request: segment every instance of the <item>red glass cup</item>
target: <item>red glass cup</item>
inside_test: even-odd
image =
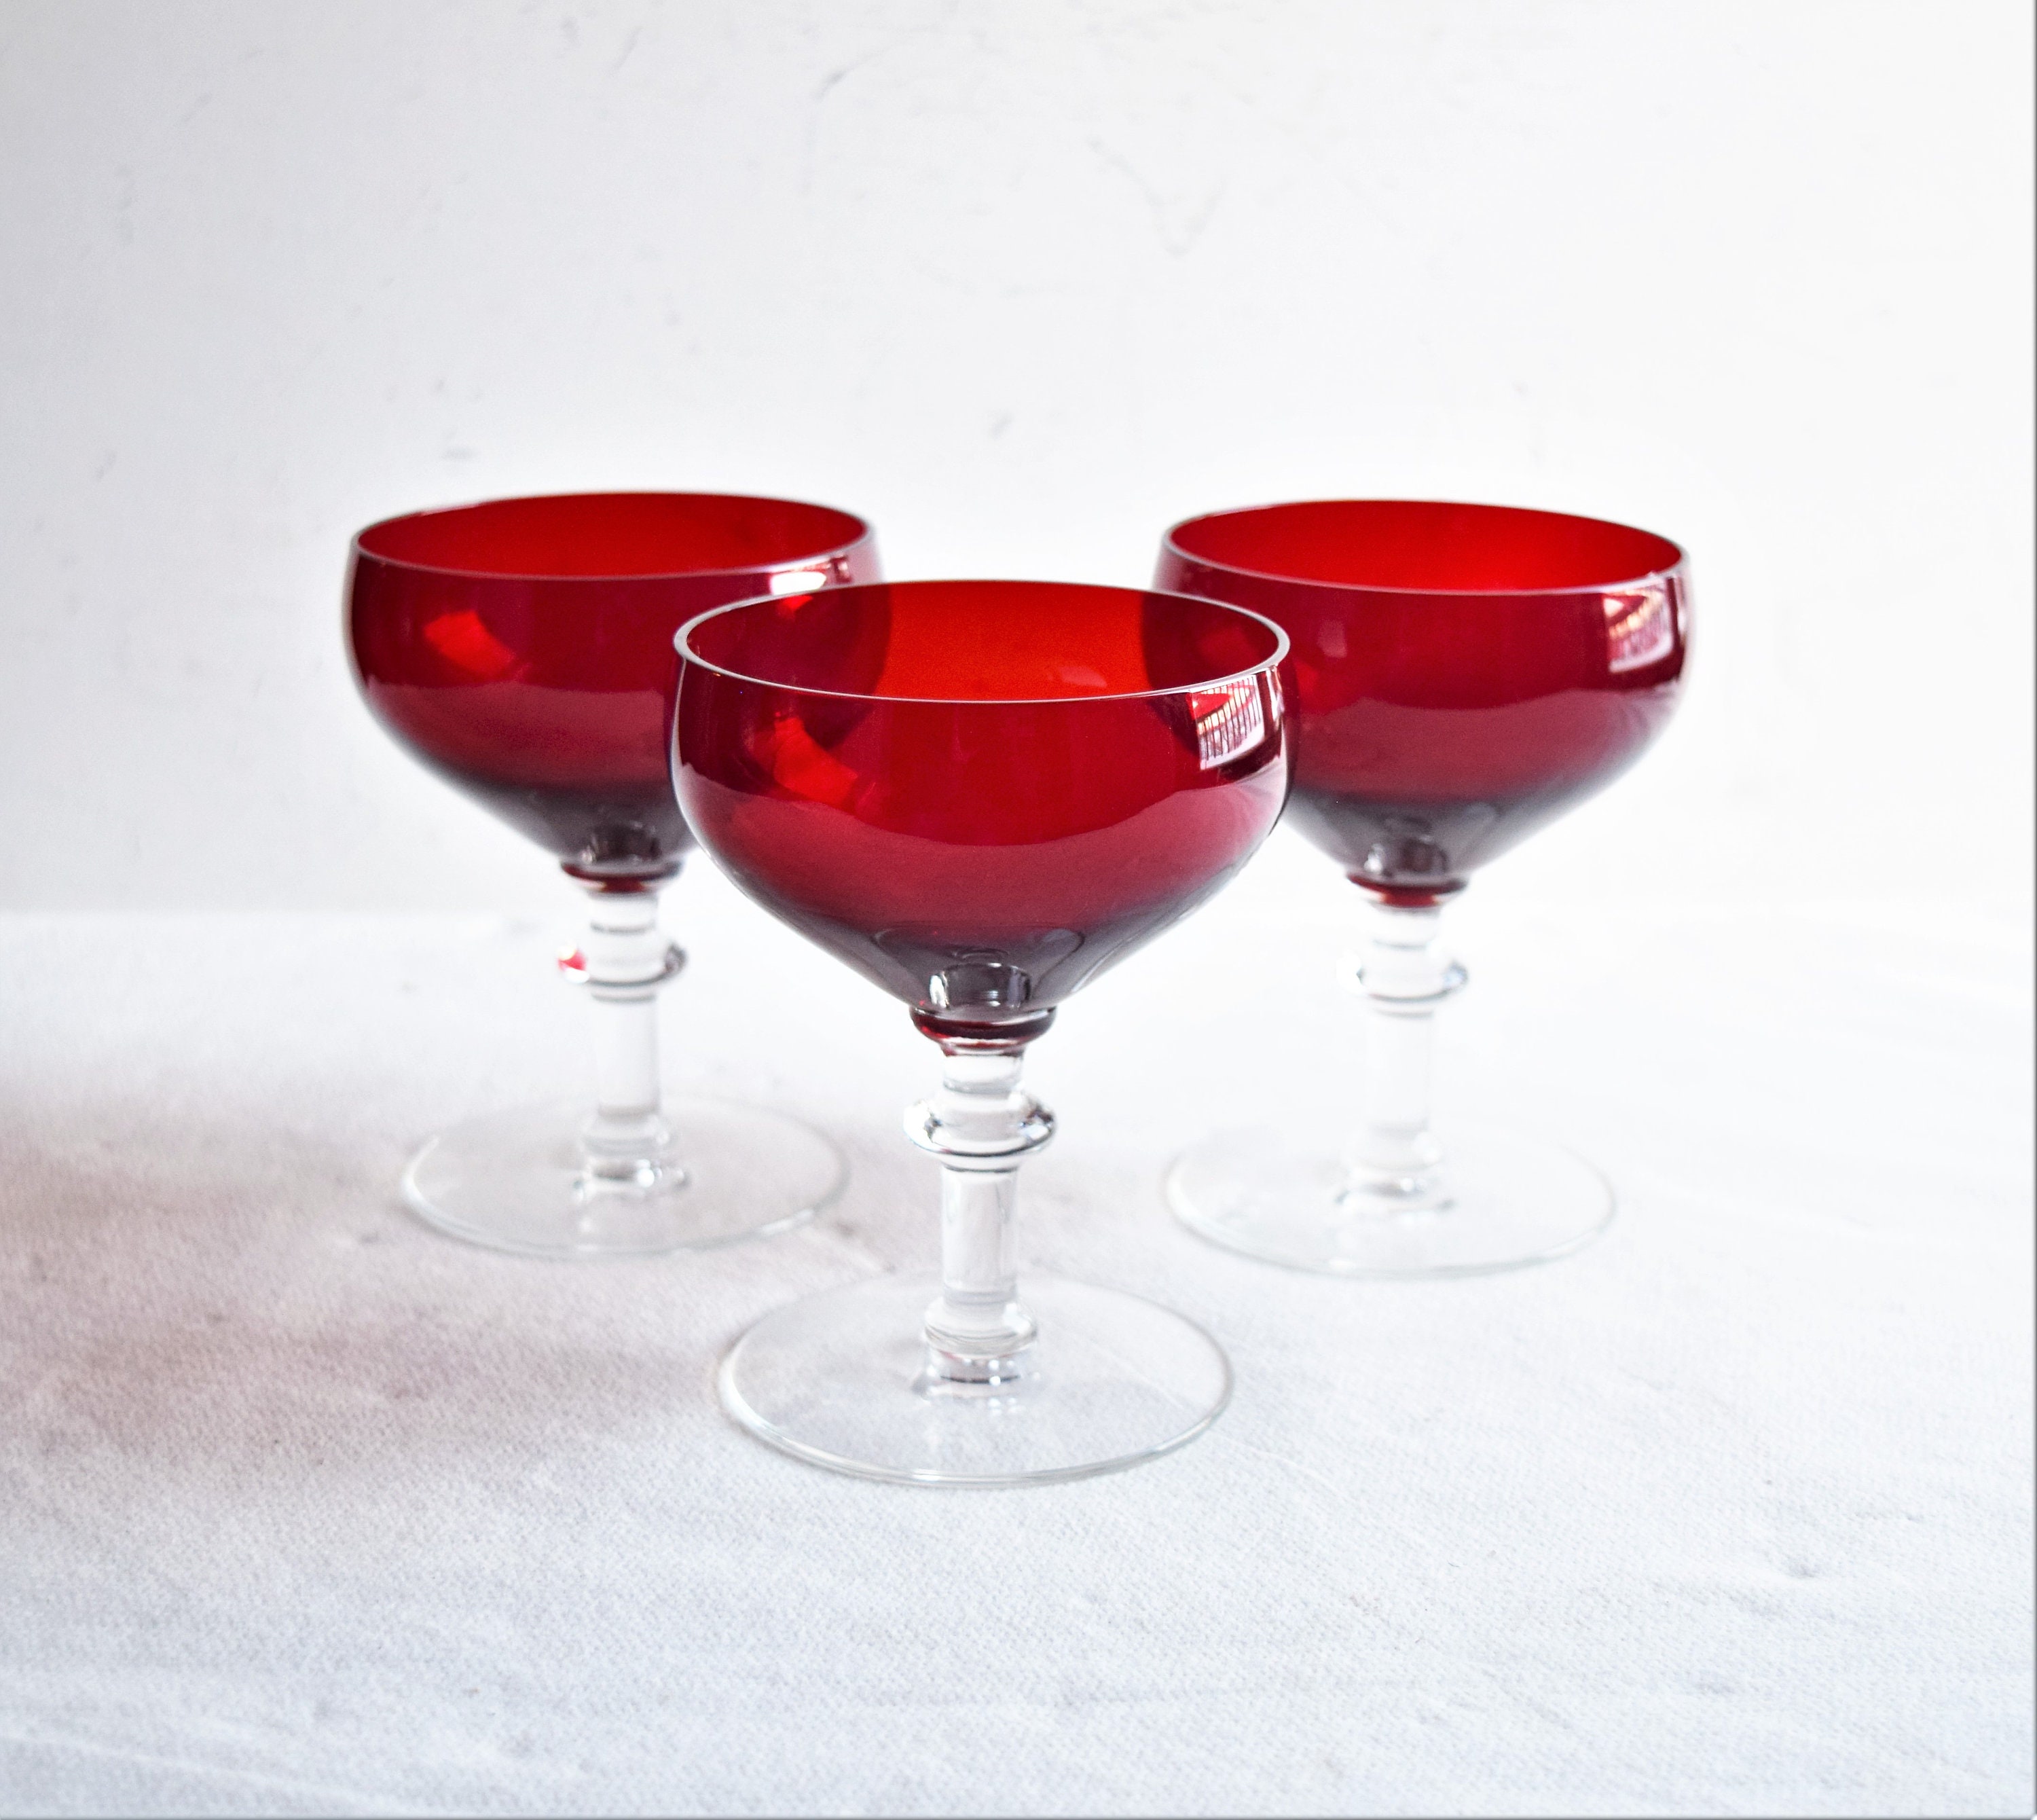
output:
[[[942,1164],[942,1269],[937,1276],[887,1277],[805,1300],[760,1322],[726,1357],[719,1380],[725,1407],[750,1430],[789,1453],[841,1470],[903,1482],[988,1485],[1074,1478],[1130,1465],[1185,1443],[1213,1421],[1230,1394],[1227,1363],[1200,1327],[1138,1296],[1035,1275],[1018,1295],[1012,1238],[1018,1167],[1052,1137],[1053,1118],[1018,1083],[1022,1056],[1071,992],[1202,902],[1244,864],[1279,818],[1290,778],[1278,670],[1287,640],[1261,617],[1216,603],[1124,589],[988,581],[854,586],[724,608],[686,627],[674,729],[674,785],[691,827],[732,879],[760,903],[899,999],[945,1058],[940,1090],[906,1114],[907,1136]]]
[[[1238,1251],[1299,1267],[1363,1276],[1476,1273],[1545,1260],[1584,1244],[1612,1217],[1613,1194],[1599,1172],[1566,1150],[1536,1140],[1468,1126],[1430,1131],[1428,1084],[1434,1008],[1464,983],[1464,971],[1435,948],[1439,908],[1480,868],[1619,776],[1658,735],[1679,698],[1686,655],[1689,595],[1684,552],[1660,535],[1599,520],[1493,506],[1402,501],[1325,501],[1218,513],[1178,523],[1164,537],[1155,585],[1251,608],[1289,632],[1296,775],[1289,819],[1362,888],[1370,902],[1369,942],[1347,977],[1368,1004],[1366,1084],[1358,1131],[1342,1142],[1259,1133],[1219,1135],[1186,1153],[1169,1175],[1170,1201],[1190,1227]]]
[[[525,1253],[583,1258],[655,1253],[780,1228],[806,1216],[837,1191],[844,1175],[839,1152],[815,1131],[774,1112],[701,1095],[666,1099],[659,1083],[656,997],[683,963],[657,925],[657,892],[678,872],[693,838],[671,794],[666,745],[677,628],[707,607],[777,589],[807,591],[878,576],[875,534],[852,514],[795,501],[726,495],[642,493],[521,498],[407,515],[368,526],[355,539],[346,587],[349,644],[362,695],[386,730],[425,766],[552,854],[591,899],[588,929],[561,967],[586,990],[592,1008],[597,1084],[594,1103],[521,1109],[463,1124],[430,1140],[405,1171],[405,1199],[425,1220],[464,1239]]]

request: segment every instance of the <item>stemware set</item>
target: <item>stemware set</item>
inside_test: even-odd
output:
[[[356,539],[348,588],[350,640],[363,694],[387,728],[426,763],[549,850],[591,896],[587,936],[562,964],[593,1002],[598,1082],[593,1106],[507,1112],[432,1138],[404,1173],[403,1197],[420,1216],[466,1239],[527,1253],[589,1258],[662,1252],[782,1229],[828,1203],[845,1179],[840,1154],[821,1134],[775,1111],[659,1092],[654,1002],[682,959],[657,928],[657,897],[697,840],[760,905],[900,1000],[942,1057],[938,1088],[905,1114],[906,1137],[940,1162],[941,1269],[826,1291],[765,1316],[723,1359],[719,1392],[731,1416],[774,1446],[837,1470],[905,1482],[989,1485],[1071,1478],[1126,1466],[1182,1445],[1223,1409],[1231,1372],[1216,1341],[1185,1317],[1117,1290],[1015,1271],[1017,1171],[1053,1136],[1053,1116],[1019,1084],[1023,1055],[1071,993],[1220,889],[1286,812],[1362,889],[1373,927],[1349,980],[1369,1007],[1365,1092],[1349,1139],[1221,1133],[1178,1159],[1165,1190],[1184,1224],[1236,1251],[1296,1267],[1367,1277],[1503,1269],[1575,1249],[1612,1217],[1612,1190],[1589,1164],[1549,1143],[1466,1127],[1439,1142],[1427,1118],[1431,1015],[1464,978],[1435,948],[1438,909],[1480,867],[1613,778],[1659,732],[1678,693],[1688,611],[1681,551],[1650,533],[1560,514],[1430,502],[1326,501],[1212,514],[1168,532],[1150,590],[1020,581],[882,581],[871,527],[850,514],[788,501],[636,493],[501,501],[384,520]]]

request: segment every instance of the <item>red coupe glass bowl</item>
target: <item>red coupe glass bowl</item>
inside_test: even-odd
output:
[[[591,897],[589,929],[565,967],[593,1001],[598,1084],[595,1105],[524,1110],[476,1121],[431,1140],[406,1171],[405,1198],[426,1220],[469,1239],[527,1253],[586,1258],[663,1251],[784,1226],[813,1211],[841,1182],[840,1157],[820,1135],[779,1114],[709,1099],[665,1103],[659,1084],[655,996],[682,959],[656,927],[657,891],[679,870],[693,838],[671,793],[666,743],[678,627],[705,608],[753,596],[876,578],[875,534],[861,518],[823,505],[731,495],[629,492],[515,498],[410,514],[370,525],[355,539],[346,587],[349,644],[362,695],[387,731],[423,763],[551,853]]]
[[[1665,726],[1681,691],[1690,608],[1684,556],[1668,539],[1617,524],[1546,512],[1443,502],[1365,500],[1304,502],[1210,514],[1179,523],[1164,537],[1155,585],[1253,608],[1289,632],[1297,777],[1289,816],[1372,900],[1371,943],[1358,972],[1371,1008],[1365,1122],[1348,1144],[1297,1145],[1273,1135],[1215,1138],[1183,1158],[1169,1179],[1177,1212],[1205,1235],[1282,1263],[1357,1274],[1420,1275],[1487,1270],[1563,1254],[1600,1231],[1613,1212],[1610,1189],[1590,1167],[1553,1146],[1465,1129],[1445,1160],[1427,1127],[1429,1015],[1464,974],[1434,950],[1435,912],[1480,868],[1607,785],[1633,763]]]
[[[348,586],[350,645],[364,698],[392,736],[428,766],[552,853],[576,876],[658,884],[676,872],[692,841],[672,796],[666,755],[666,715],[675,664],[671,641],[680,624],[708,608],[772,590],[876,578],[875,535],[862,520],[829,508],[770,498],[654,493],[537,497],[418,513],[372,524],[356,537]]]
[[[724,1361],[721,1389],[731,1413],[773,1445],[839,1470],[910,1482],[992,1484],[1076,1477],[1149,1459],[1201,1432],[1229,1394],[1223,1355],[1199,1328],[1140,1298],[1044,1277],[1016,1289],[1011,1241],[1018,1165],[1052,1136],[1053,1118],[1018,1083],[1022,1052],[1078,986],[1204,901],[1245,863],[1279,817],[1290,781],[1279,667],[1287,640],[1264,619],[1217,603],[1124,589],[986,581],[854,586],[739,605],[697,619],[682,634],[672,762],[678,796],[697,837],[746,892],[902,1001],[945,1058],[941,1091],[908,1114],[908,1134],[943,1164],[941,1276],[882,1279],[796,1304],[754,1327]]]

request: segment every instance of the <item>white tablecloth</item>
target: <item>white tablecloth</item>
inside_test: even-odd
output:
[[[671,1073],[800,1105],[850,1151],[855,1179],[835,1213],[779,1239],[641,1263],[555,1266],[462,1247],[407,1216],[394,1189],[407,1150],[443,1121],[579,1085],[581,1005],[546,974],[576,907],[562,887],[556,921],[236,917],[13,918],[0,941],[0,1806],[11,1811],[2010,1814],[2032,1807],[2028,981],[2020,926],[1946,912],[1919,922],[1873,906],[1524,906],[1483,885],[1451,918],[1473,987],[1445,1016],[1442,1103],[1560,1132],[1615,1178],[1623,1213],[1601,1243],[1556,1266],[1478,1281],[1411,1285],[1324,1281],[1234,1258],[1173,1225],[1156,1186],[1170,1150],[1212,1124],[1336,1107],[1359,1034],[1329,970],[1347,935],[1297,849],[1071,1004],[1028,1067],[1063,1136],[1027,1172],[1023,1253],[1043,1265],[1149,1292],[1204,1321],[1232,1352],[1238,1395],[1211,1432],[1176,1456],[1116,1477],[1018,1493],[933,1493],[841,1479],[769,1451],[720,1415],[710,1368],[747,1322],[796,1294],[933,1256],[932,1168],[896,1134],[935,1059],[896,1007],[743,904],[704,865],[674,891],[666,919],[694,960],[665,1008]]]

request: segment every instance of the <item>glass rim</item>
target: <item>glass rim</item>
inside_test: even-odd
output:
[[[665,581],[788,572],[847,554],[875,538],[875,526],[860,514],[817,501],[766,495],[702,492],[669,489],[622,489],[503,495],[412,509],[376,520],[353,533],[350,547],[354,557],[417,573],[503,581],[551,582],[573,585]],[[495,505],[512,505],[564,500],[676,499],[729,501],[796,507],[829,513],[850,520],[860,528],[855,535],[806,554],[765,562],[705,567],[590,573],[478,569],[460,565],[427,562],[387,554],[365,547],[362,539],[384,528],[421,518]]]
[[[984,585],[1022,588],[1098,589],[1128,595],[1191,602],[1202,607],[1215,607],[1254,622],[1273,635],[1275,646],[1270,656],[1251,665],[1197,682],[1134,691],[1110,691],[1062,696],[984,697],[880,695],[865,691],[831,689],[774,680],[731,668],[690,651],[687,641],[695,629],[712,619],[761,606],[781,606],[799,595],[753,596],[704,611],[682,624],[672,641],[682,668],[688,664],[753,686],[836,699],[944,706],[1003,707],[1135,702],[1213,691],[1277,670],[1290,655],[1291,641],[1279,624],[1254,610],[1177,590],[1047,581],[1015,581],[999,577],[947,577],[841,584],[811,591],[814,596],[854,594],[867,589]]]
[[[1343,592],[1477,600],[1566,595],[1600,595],[1638,588],[1685,573],[1689,553],[1676,540],[1638,526],[1583,514],[1477,501],[1340,496],[1321,499],[1279,501],[1197,513],[1175,522],[1162,534],[1162,551],[1204,567],[1288,585]],[[1288,574],[1195,554],[1178,544],[1176,534],[1193,524],[1297,506],[1350,505],[1444,506],[1478,513],[1531,515],[1603,526],[1654,539],[1676,551],[1675,561],[1628,577],[1605,582],[1476,588],[1453,588],[1333,581]]]

